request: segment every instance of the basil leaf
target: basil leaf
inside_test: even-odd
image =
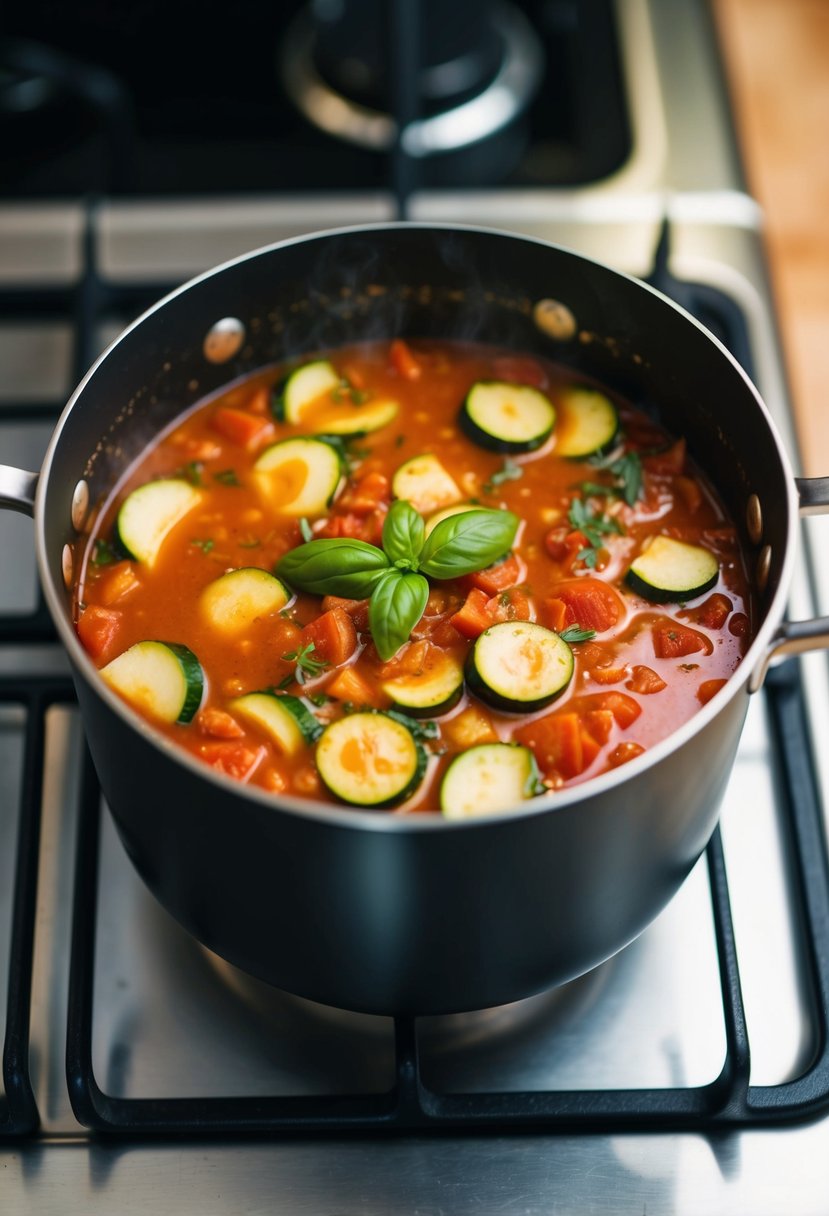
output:
[[[512,545],[520,521],[512,512],[483,508],[452,516],[438,523],[425,542],[419,558],[419,567],[425,574],[438,579],[451,579],[483,569],[505,555]]]
[[[314,540],[294,548],[276,563],[275,572],[294,588],[317,595],[332,594],[348,598],[363,599],[370,596],[380,577],[389,570],[389,562],[382,550],[365,542],[349,538],[330,538]]]
[[[369,606],[369,623],[373,641],[382,660],[389,660],[410,636],[412,630],[423,614],[429,594],[429,586],[426,578],[416,573],[391,570],[381,577],[372,594]]]
[[[399,500],[392,504],[385,520],[382,533],[382,546],[389,560],[393,565],[404,565],[410,569],[417,569],[417,558],[425,540],[425,525],[423,519],[407,500]]]

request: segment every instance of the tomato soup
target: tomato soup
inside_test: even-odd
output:
[[[265,790],[397,813],[430,810],[454,817],[513,809],[632,760],[674,731],[722,688],[748,648],[752,630],[748,584],[733,523],[680,436],[669,434],[642,409],[552,363],[481,345],[399,340],[341,348],[258,373],[197,406],[158,437],[96,513],[74,591],[76,631],[105,681],[153,725],[207,766]]]

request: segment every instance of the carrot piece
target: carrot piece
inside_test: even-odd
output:
[[[388,703],[379,688],[369,681],[355,666],[351,665],[338,672],[335,678],[325,686],[326,693],[335,697],[339,700],[351,702],[357,705],[364,705],[373,708],[384,708]]]
[[[390,497],[390,486],[389,479],[382,473],[375,471],[371,471],[360,477],[353,486],[345,491],[338,501],[338,507],[358,515],[367,515],[376,509],[379,503],[388,501]]]
[[[697,698],[702,704],[706,704],[728,681],[720,677],[719,679],[712,679],[702,682],[697,691]]]
[[[105,662],[112,655],[123,618],[122,612],[97,605],[90,605],[78,616],[77,629],[80,640],[91,657],[97,662]]]
[[[241,410],[221,406],[215,411],[212,421],[213,426],[226,438],[250,451],[257,447],[274,433],[273,424],[268,420]]]
[[[580,731],[582,751],[582,771],[586,770],[593,762],[596,758],[601,750],[601,745],[583,723]]]
[[[672,621],[666,621],[655,626],[652,633],[655,657],[670,659],[698,652],[712,653],[713,645],[709,639],[699,632]]]
[[[260,385],[254,389],[250,396],[245,403],[245,408],[249,413],[263,417],[268,417],[271,412],[271,390],[265,385]]]
[[[123,561],[114,565],[98,579],[95,589],[97,596],[103,605],[109,606],[124,598],[139,586],[139,580],[131,562]]]
[[[393,367],[403,378],[411,381],[419,379],[423,373],[421,365],[406,342],[401,339],[396,339],[391,343],[390,352],[390,357]]]
[[[563,600],[556,597],[550,597],[543,602],[541,615],[543,624],[556,632],[561,632],[565,627],[567,612],[567,605]]]
[[[564,602],[566,606],[565,624],[577,624],[584,629],[592,629],[599,633],[604,632],[611,628],[619,621],[624,609],[622,601],[616,591],[601,580],[589,576],[570,580],[557,585],[555,589],[556,597]]]
[[[383,679],[395,678],[404,675],[417,675],[422,673],[430,657],[430,652],[435,649],[424,639],[410,644],[406,644],[396,656],[384,664],[380,673]]]
[[[612,732],[615,721],[613,714],[609,709],[598,709],[596,710],[589,710],[581,714],[584,728],[599,745],[603,745],[607,743]]]
[[[521,575],[521,567],[518,560],[512,553],[502,560],[486,568],[466,576],[461,582],[466,590],[477,587],[486,592],[491,596],[498,592],[514,586],[518,581]]]
[[[717,630],[722,628],[732,611],[733,606],[731,600],[722,593],[714,593],[699,606],[680,615],[706,628]]]
[[[568,711],[556,713],[537,720],[515,731],[515,739],[531,749],[542,771],[547,775],[557,773],[566,778],[579,775],[585,767],[581,723],[578,713]]]
[[[531,607],[529,597],[519,588],[514,587],[489,598],[486,607],[486,611],[490,618],[490,623],[514,620],[531,620]]]
[[[454,718],[442,725],[442,733],[447,740],[461,751],[478,744],[497,742],[498,737],[487,714],[477,706],[470,706]]]
[[[617,767],[631,760],[644,753],[645,749],[642,745],[632,741],[623,741],[609,754],[608,761],[611,767]]]
[[[313,658],[323,661],[333,666],[339,666],[349,659],[358,646],[357,632],[352,618],[342,608],[334,608],[304,627],[302,631],[302,645],[314,644]]]
[[[450,618],[451,625],[464,636],[471,639],[476,638],[494,622],[487,610],[489,599],[484,591],[475,587],[468,595],[461,609]]]
[[[530,357],[506,355],[496,358],[493,362],[493,375],[495,379],[510,383],[526,385],[537,388],[543,388],[547,383],[547,375],[540,363]]]
[[[359,632],[366,632],[369,627],[369,601],[348,599],[327,594],[322,600],[322,611],[326,612],[338,607],[349,614],[356,628]]]
[[[218,771],[245,783],[268,752],[265,746],[256,747],[225,741],[217,741],[201,744],[198,753],[203,760]]]
[[[667,685],[665,680],[649,667],[642,665],[635,665],[632,669],[632,678],[628,680],[625,686],[632,691],[645,695],[657,693],[665,689]]]
[[[200,710],[196,717],[196,725],[199,733],[217,738],[226,739],[240,738],[244,735],[244,731],[237,721],[229,713],[215,707],[208,707]]]

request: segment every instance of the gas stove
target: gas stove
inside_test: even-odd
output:
[[[0,752],[5,778],[0,817],[0,1033],[4,1040],[0,1127],[4,1213],[81,1211],[476,1212],[824,1213],[829,1192],[829,891],[827,853],[829,687],[824,657],[811,656],[777,668],[753,701],[716,836],[677,897],[637,942],[584,978],[517,1005],[454,1017],[392,1020],[328,1009],[267,988],[209,954],[173,922],[143,887],[116,836],[87,758],[66,664],[37,593],[30,521],[0,514]],[[546,238],[645,278],[678,300],[723,339],[755,379],[794,458],[798,462],[762,252],[760,211],[742,185],[707,6],[682,0],[618,0],[617,4],[531,3],[497,9],[502,52],[477,60],[481,80],[424,109],[412,122],[459,108],[492,86],[515,40],[538,69],[497,140],[457,164],[401,154],[399,133],[383,148],[360,143],[359,125],[337,135],[308,126],[308,81],[349,98],[348,115],[383,115],[384,79],[353,67],[337,76],[339,60],[311,53],[307,10],[296,7],[257,38],[255,94],[239,97],[241,43],[232,43],[235,89],[198,91],[192,62],[176,90],[159,68],[158,104],[173,105],[168,127],[117,59],[79,95],[65,61],[110,45],[90,10],[54,32],[64,73],[34,57],[25,26],[14,30],[16,102],[31,132],[55,131],[39,156],[24,156],[0,209],[0,422],[4,461],[36,469],[63,401],[99,350],[140,310],[186,277],[255,246],[316,229],[389,218],[471,222]],[[595,57],[614,86],[612,138],[596,147],[593,84],[586,110],[550,91],[580,75],[592,30],[601,43]],[[826,539],[825,521],[809,519],[792,596],[792,618],[829,610],[829,584],[808,558]],[[133,149],[113,166],[107,142],[125,121]],[[297,173],[273,173],[262,157],[294,149]],[[94,96],[116,97],[115,118],[93,122]],[[284,37],[305,61],[297,82],[285,68]],[[221,124],[208,105],[233,91],[236,105]],[[135,39],[147,38],[153,5],[137,9]],[[62,89],[75,108],[50,128]],[[231,174],[216,177],[216,157],[235,153]],[[200,62],[210,63],[209,30],[200,30]]]

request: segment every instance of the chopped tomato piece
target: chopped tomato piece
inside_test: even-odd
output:
[[[218,741],[202,744],[199,750],[200,756],[212,767],[223,774],[244,782],[248,780],[267,753],[265,746],[254,747],[246,744]]]
[[[544,541],[545,548],[548,554],[553,560],[563,563],[569,568],[573,565],[579,552],[587,547],[587,539],[581,531],[569,529],[568,525],[558,525],[550,530],[545,536]]]
[[[642,745],[632,741],[623,741],[609,753],[608,760],[611,767],[617,767],[631,760],[644,753],[645,749]]]
[[[477,744],[497,742],[498,737],[486,712],[477,706],[471,706],[442,726],[442,734],[459,750],[464,750]]]
[[[740,637],[745,636],[749,628],[749,621],[747,616],[742,613],[735,613],[729,622],[729,631],[733,636]]]
[[[287,787],[287,781],[283,773],[277,768],[270,764],[260,776],[260,781],[264,787],[272,792],[279,792],[284,791]]]
[[[367,515],[376,509],[380,502],[388,502],[390,495],[390,485],[388,477],[378,471],[371,471],[359,477],[354,486],[346,490],[337,502],[338,507],[358,515]]]
[[[594,630],[598,633],[604,632],[616,625],[624,611],[624,606],[617,592],[608,584],[599,579],[588,577],[583,577],[570,580],[557,585],[555,589],[556,597],[566,604],[565,625],[578,624],[581,628]]]
[[[699,606],[681,614],[686,618],[706,628],[717,630],[722,628],[732,611],[733,606],[731,600],[726,596],[720,593],[714,593]]]
[[[252,414],[266,417],[270,415],[271,409],[271,390],[265,385],[261,385],[255,388],[245,403],[245,407],[248,412]]]
[[[711,642],[705,635],[673,621],[666,621],[653,628],[653,644],[656,657],[666,659],[679,657],[698,652],[710,653],[714,650]]]
[[[685,438],[681,438],[664,451],[645,456],[642,461],[645,468],[652,473],[672,475],[681,474],[685,466],[687,445]]]
[[[702,704],[706,704],[727,682],[725,678],[707,680],[701,683],[697,691],[697,698]]]
[[[368,706],[372,708],[383,708],[389,703],[378,687],[367,679],[355,666],[351,665],[343,669],[324,687],[327,693],[342,701],[348,701],[361,706]]]
[[[392,365],[403,378],[409,380],[418,380],[422,374],[422,367],[407,343],[401,339],[395,339],[391,344],[389,353]]]
[[[324,526],[317,535],[322,538],[341,538],[364,539],[365,521],[360,515],[351,513],[343,515],[332,515],[326,522]]]
[[[590,668],[591,678],[596,682],[603,685],[611,685],[622,682],[629,674],[628,668],[625,666],[618,667],[614,666],[597,666]]]
[[[697,511],[702,503],[702,493],[699,485],[697,481],[691,478],[679,475],[675,479],[675,484],[678,492],[688,508],[692,513]]]
[[[114,565],[99,578],[96,585],[96,594],[104,606],[108,606],[124,598],[141,584],[130,561],[123,561]]]
[[[112,656],[123,619],[123,612],[96,605],[89,605],[78,617],[77,629],[80,640],[91,657],[97,662],[105,662]]]
[[[322,611],[326,612],[338,607],[349,614],[356,628],[359,632],[366,632],[369,627],[369,600],[355,600],[329,595],[322,598]]]
[[[574,712],[558,712],[534,721],[514,732],[515,739],[531,749],[544,775],[557,773],[566,778],[578,776],[585,768],[581,723],[579,715]]]
[[[257,447],[274,433],[274,426],[269,420],[242,410],[221,406],[213,415],[213,426],[226,438],[250,451]]]
[[[424,639],[405,645],[397,655],[383,665],[380,674],[383,679],[388,679],[406,675],[417,675],[422,673],[434,648]]]
[[[450,618],[451,625],[465,637],[472,639],[476,638],[494,622],[486,609],[490,598],[479,588],[473,588],[460,610]]]
[[[547,383],[547,375],[541,364],[534,359],[528,357],[507,355],[498,357],[493,362],[493,374],[495,379],[515,384],[521,384],[537,388],[543,388]]]
[[[515,586],[521,577],[522,573],[521,565],[515,555],[510,553],[502,560],[486,568],[466,576],[461,582],[465,589],[477,587],[486,592],[491,596],[498,592]]]
[[[582,771],[585,771],[591,765],[598,755],[601,750],[601,744],[587,728],[584,722],[582,722],[580,732],[581,736],[582,756]]]
[[[244,730],[236,720],[229,713],[215,707],[207,707],[199,712],[196,717],[196,726],[200,733],[217,738],[228,739],[239,738],[244,735]]]
[[[607,743],[612,732],[615,721],[613,714],[609,709],[586,710],[582,715],[583,726],[600,746]]]
[[[551,597],[543,601],[541,616],[542,622],[546,627],[560,633],[565,627],[568,606],[561,598]]]
[[[623,729],[629,727],[641,714],[641,707],[635,699],[624,693],[613,691],[593,694],[579,698],[578,702],[580,711],[607,710],[611,712],[617,724]]]
[[[441,620],[436,624],[430,628],[429,636],[435,645],[441,648],[446,649],[450,648],[457,644],[460,636],[450,619],[446,620]]]
[[[665,680],[649,667],[642,665],[635,665],[632,669],[632,678],[626,683],[626,687],[633,691],[643,695],[655,694],[665,689],[667,685]]]
[[[358,647],[357,632],[353,621],[349,614],[339,607],[324,613],[302,630],[302,646],[314,643],[313,658],[327,663],[333,666],[339,666],[347,661]]]
[[[531,620],[531,607],[529,597],[521,589],[513,587],[490,598],[487,603],[486,610],[491,619],[489,623],[513,620]]]

